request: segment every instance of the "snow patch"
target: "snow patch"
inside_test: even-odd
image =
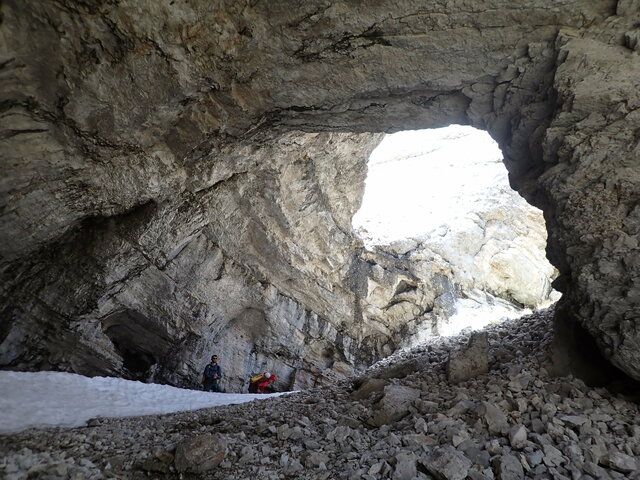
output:
[[[108,377],[87,377],[75,374],[59,372],[23,372],[1,371],[0,376],[0,412],[0,433],[13,433],[29,428],[56,427],[76,427],[84,425],[90,418],[105,417],[125,417],[172,413],[225,405],[236,404],[282,395],[282,393],[270,394],[236,394],[214,393],[183,389],[164,385],[144,383]]]

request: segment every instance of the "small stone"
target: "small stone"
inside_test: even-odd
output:
[[[69,469],[67,464],[62,463],[57,465],[55,471],[58,476],[66,477]]]
[[[378,393],[382,392],[388,381],[383,379],[373,378],[369,378],[356,390],[351,394],[351,399],[356,400],[364,400]]]
[[[516,425],[509,430],[509,439],[510,443],[513,448],[518,450],[523,448],[527,441],[527,431],[525,427],[521,425]]]
[[[171,464],[174,460],[174,455],[170,452],[164,451],[160,451],[144,460],[142,464],[142,469],[147,471],[154,472],[158,472],[165,473],[169,472],[169,468]]]
[[[494,439],[492,440],[491,440],[485,445],[485,449],[492,455],[496,455],[502,452],[502,447],[499,442],[498,440]]]
[[[304,463],[305,467],[310,468],[317,468],[324,464],[325,464],[329,461],[329,457],[325,453],[317,452],[313,452],[309,454],[304,458]]]
[[[557,449],[551,445],[545,444],[543,447],[544,456],[543,459],[544,463],[549,467],[555,467],[559,466],[563,463],[564,459],[561,452]]]
[[[447,375],[450,382],[457,383],[481,376],[488,372],[488,338],[486,332],[474,332],[471,336],[467,345],[461,349],[450,353],[447,365]]]
[[[539,434],[543,434],[546,430],[544,424],[539,418],[536,418],[532,420],[531,424],[531,428],[535,433]]]
[[[630,473],[638,469],[638,465],[636,460],[628,455],[621,453],[617,452],[613,452],[605,455],[601,460],[601,464],[619,472],[624,473]]]
[[[290,437],[292,432],[288,425],[285,423],[286,424],[282,424],[277,427],[276,432],[278,440],[286,440]]]
[[[500,408],[493,404],[488,402],[482,402],[482,406],[481,411],[490,432],[496,434],[503,434],[507,432],[509,428],[509,426],[507,418]]]
[[[566,423],[573,426],[579,427],[588,422],[588,418],[587,418],[583,416],[569,415],[565,415],[559,418],[561,420]]]
[[[290,474],[302,471],[304,468],[298,459],[291,459],[286,469],[287,474]]]
[[[541,463],[543,459],[543,452],[539,450],[534,451],[534,452],[527,454],[527,462],[533,467],[535,467]]]
[[[401,419],[409,413],[409,409],[413,401],[419,399],[420,395],[420,390],[409,387],[398,385],[387,385],[384,389],[384,396],[376,406],[376,411],[370,422],[375,426],[381,426]]]
[[[415,454],[411,453],[401,453],[396,456],[396,464],[394,473],[392,478],[395,480],[413,480],[417,475],[417,471],[416,462],[417,458]]]
[[[519,392],[527,388],[529,384],[533,378],[530,374],[518,374],[509,384],[509,388],[515,392]]]

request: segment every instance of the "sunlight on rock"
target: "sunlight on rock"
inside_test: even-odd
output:
[[[516,317],[553,303],[560,296],[550,288],[556,272],[545,257],[546,229],[542,213],[528,203],[510,188],[500,149],[487,133],[468,126],[453,125],[447,128],[400,132],[386,136],[370,157],[363,203],[353,219],[354,228],[370,253],[395,257],[394,268],[405,270],[417,290],[433,290],[446,279],[449,285],[437,292],[431,304],[399,296],[381,301],[378,294],[374,302],[380,311],[373,314],[374,318],[384,312],[388,323],[407,323],[403,331],[408,334],[400,342],[404,346],[411,346],[432,335],[453,335],[465,328],[480,328],[492,321]]]

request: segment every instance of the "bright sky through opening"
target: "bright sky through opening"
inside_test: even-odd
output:
[[[407,238],[420,238],[443,224],[452,224],[492,200],[485,195],[491,186],[510,189],[506,169],[502,162],[502,154],[497,144],[486,132],[467,126],[453,125],[446,128],[400,132],[387,135],[370,156],[365,190],[361,208],[354,217],[353,225],[368,245],[383,244]]]

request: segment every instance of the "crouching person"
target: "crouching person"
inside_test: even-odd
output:
[[[273,387],[273,383],[277,380],[277,376],[269,372],[263,372],[250,377],[249,393],[272,393],[275,391]]]

